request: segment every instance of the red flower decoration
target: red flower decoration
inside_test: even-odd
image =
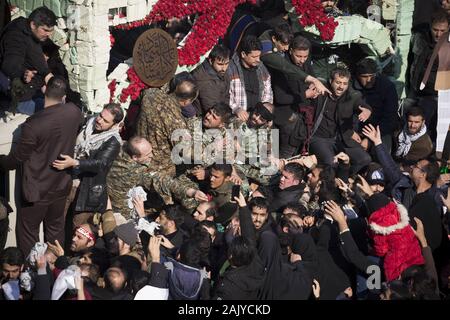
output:
[[[324,41],[329,41],[333,39],[335,30],[339,23],[332,17],[327,16],[321,4],[321,0],[292,0],[292,4],[296,11],[299,16],[299,24],[305,27],[315,25],[320,33],[321,37]]]
[[[116,89],[116,80],[114,79],[108,84],[108,88],[110,91],[110,103],[112,103],[114,98],[114,96]]]
[[[179,65],[193,65],[199,62],[201,56],[211,49],[226,32],[236,7],[240,4],[247,2],[252,4],[256,4],[256,0],[159,0],[153,7],[151,12],[142,20],[126,24],[116,26],[116,28],[127,30],[146,25],[175,18],[181,19],[194,14],[198,15],[190,33],[187,38],[183,47],[178,50],[179,61]],[[138,98],[142,89],[149,88],[141,80],[132,67],[127,72],[130,83],[128,87],[122,90],[120,97],[120,102],[124,103],[129,96],[133,100]]]
[[[131,67],[127,72],[128,78],[130,82],[129,86],[127,88],[123,89],[119,99],[121,103],[125,103],[126,102],[128,97],[131,97],[131,100],[135,100],[139,98],[141,91],[149,87],[139,78],[133,67]]]
[[[240,4],[247,2],[252,4],[256,4],[256,0],[159,0],[153,7],[151,13],[142,20],[122,25],[115,26],[116,28],[128,30],[140,26],[176,18],[180,19],[194,14],[198,15],[190,33],[187,38],[184,46],[178,50],[179,60],[179,65],[194,65],[199,61],[200,57],[213,47],[226,32],[236,7]]]

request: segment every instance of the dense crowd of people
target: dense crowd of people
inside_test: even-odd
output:
[[[65,69],[48,39],[56,23],[56,17],[46,6],[35,9],[28,18],[17,18],[5,26],[0,37],[0,101],[16,112],[30,115],[20,127],[20,138],[8,155],[0,155],[0,168],[15,171],[19,178],[16,196],[16,247],[4,248],[8,229],[0,228],[0,299],[13,300],[309,300],[440,300],[448,298],[450,273],[449,220],[450,136],[442,152],[436,152],[438,97],[435,84],[439,61],[430,59],[438,41],[449,37],[449,1],[436,2],[435,12],[414,26],[405,84],[407,97],[401,101],[395,85],[380,69],[376,59],[367,56],[350,63],[333,59],[328,78],[324,79],[315,55],[319,45],[305,34],[294,34],[283,13],[277,18],[259,13],[260,26],[243,34],[236,49],[220,43],[213,48],[206,59],[192,71],[175,75],[169,83],[144,90],[128,113],[115,103],[106,104],[100,114],[88,115],[79,108],[79,96],[69,88]],[[8,214],[13,211],[6,199],[0,199],[0,226],[8,225]],[[329,14],[338,9],[336,1],[322,1]],[[44,242],[39,241],[39,227],[43,222]],[[432,63],[430,74],[424,75],[427,64]]]

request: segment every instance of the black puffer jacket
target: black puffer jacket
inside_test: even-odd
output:
[[[101,145],[101,147],[96,150],[92,151],[89,158],[81,160],[78,171],[78,177],[80,178],[81,182],[76,203],[75,211],[80,212],[102,212],[105,210],[107,202],[107,194],[106,177],[109,170],[120,151],[120,144],[116,137],[112,137]]]

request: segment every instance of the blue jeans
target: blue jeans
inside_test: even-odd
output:
[[[29,100],[21,102],[18,103],[16,111],[19,113],[25,114],[28,115],[32,115],[35,111],[36,104],[35,103],[33,100]]]
[[[44,98],[38,97],[31,100],[23,101],[24,102],[19,102],[17,108],[17,112],[22,114],[31,115],[35,113],[44,109]]]

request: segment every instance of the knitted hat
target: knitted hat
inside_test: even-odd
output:
[[[367,179],[366,179],[369,185],[373,185],[377,184],[385,186],[385,179],[384,174],[382,168],[379,168],[372,171],[369,171],[367,174]]]
[[[114,229],[114,233],[116,234],[118,238],[122,239],[124,242],[132,247],[133,246],[137,243],[138,233],[133,222],[131,221],[124,224],[122,224],[118,226]]]

